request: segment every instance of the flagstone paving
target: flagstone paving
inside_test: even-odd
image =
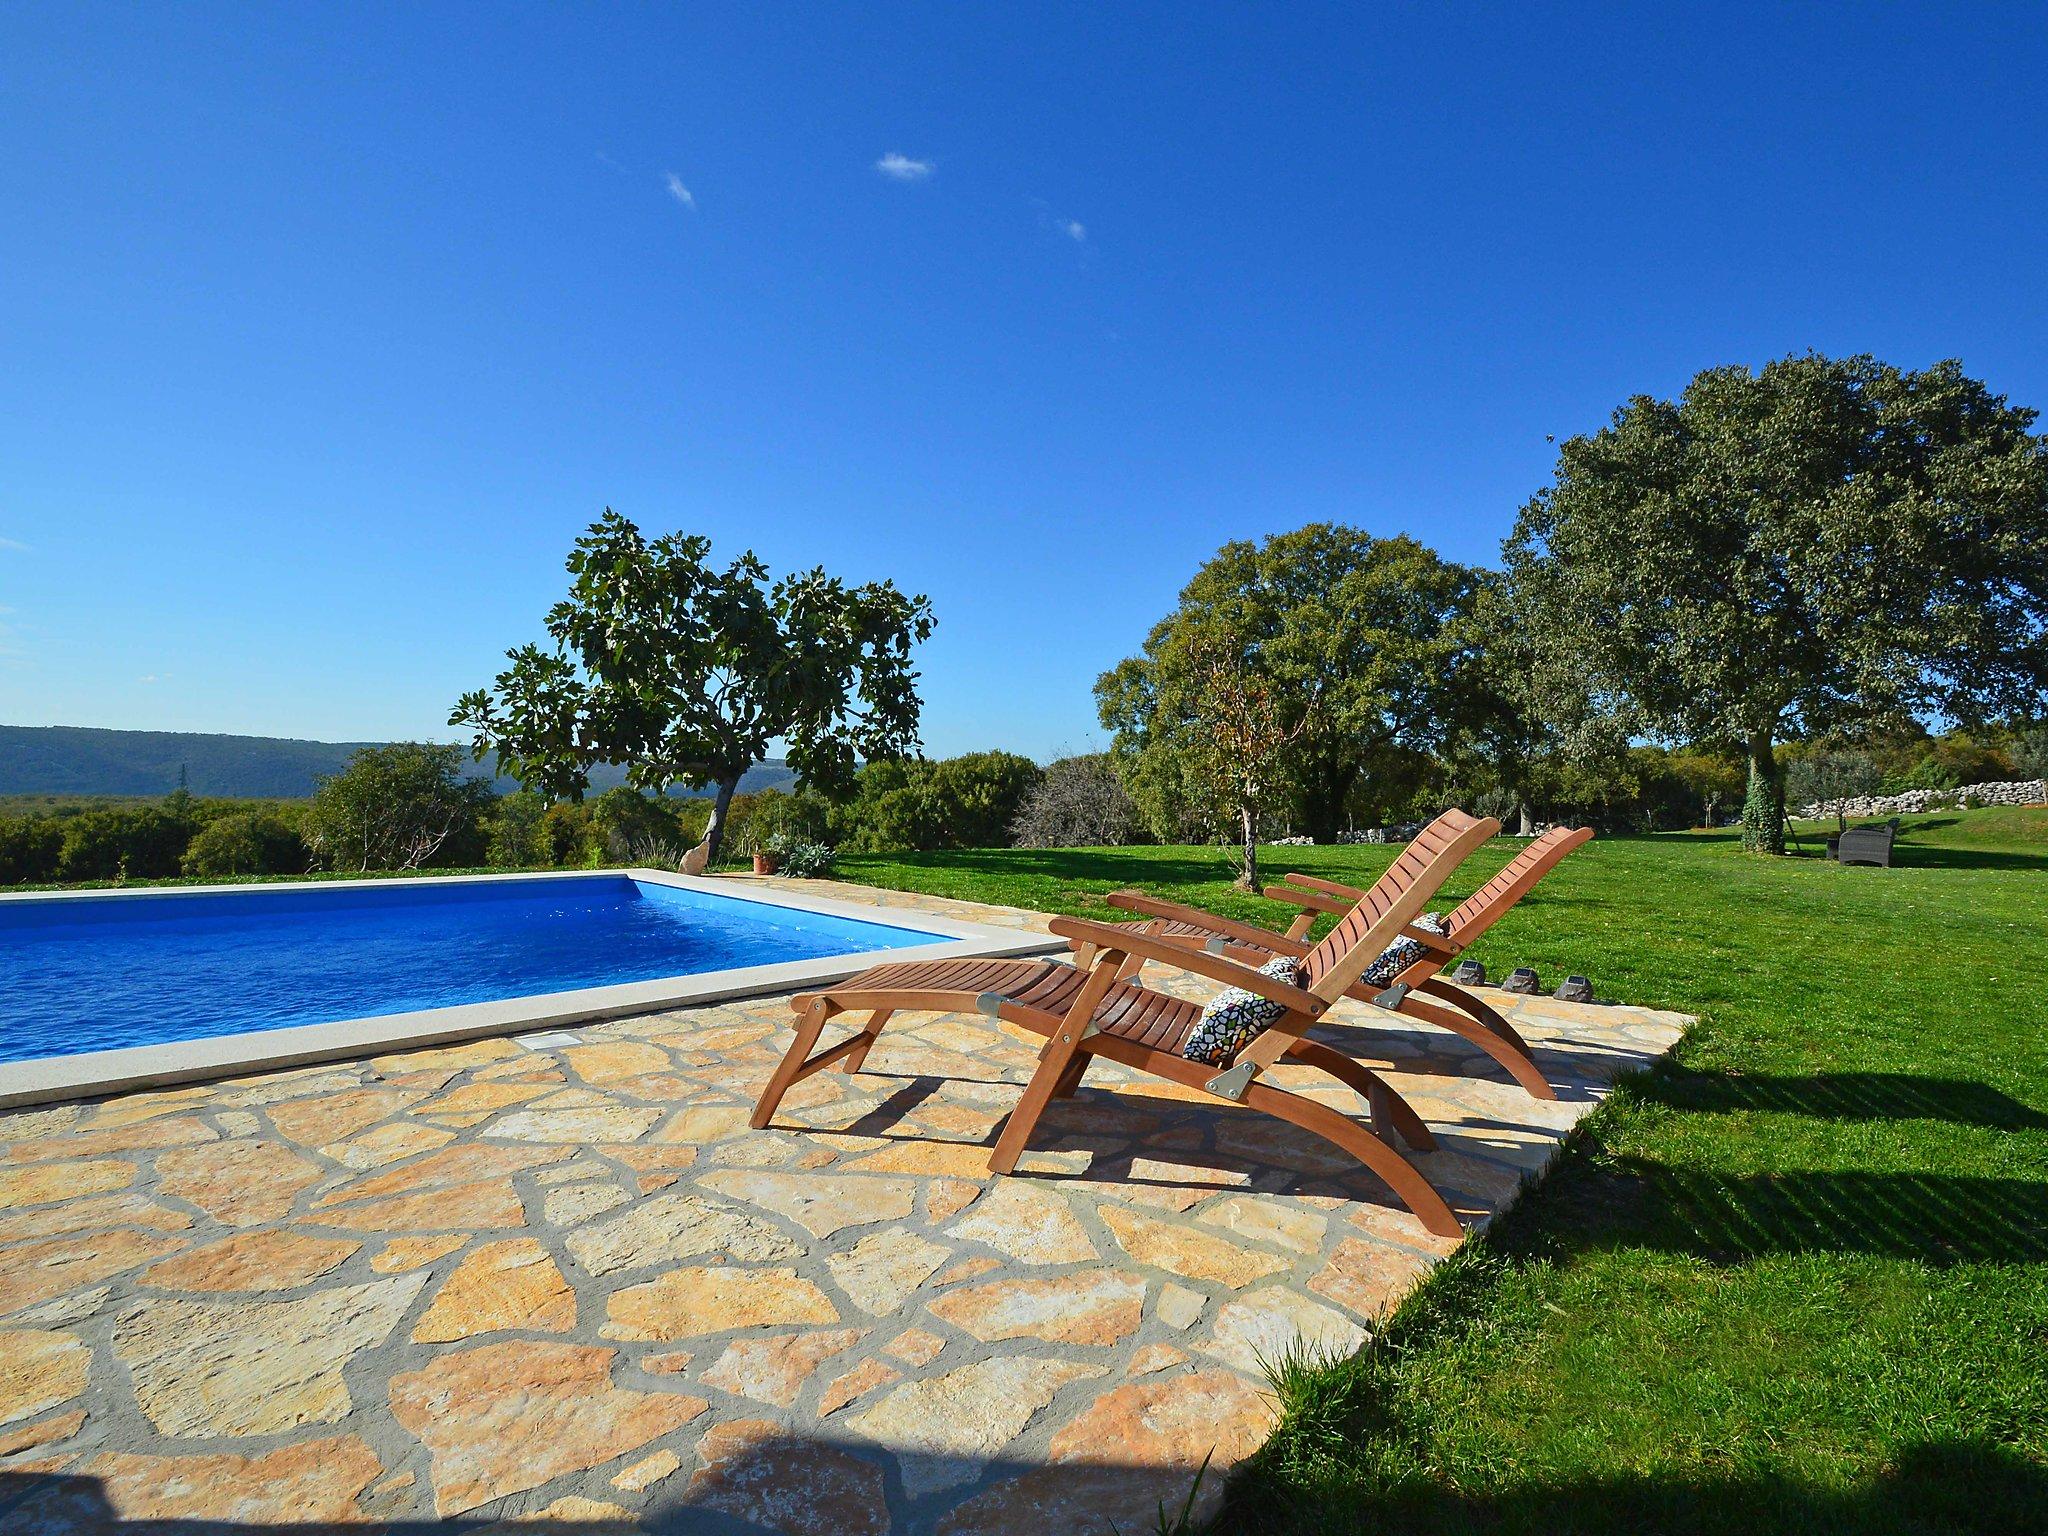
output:
[[[987,1174],[988,1147],[1031,1070],[1038,1039],[981,1017],[899,1015],[858,1074],[820,1073],[790,1091],[774,1129],[748,1130],[747,1109],[791,1036],[787,997],[773,996],[584,1027],[557,1048],[493,1039],[0,1116],[0,1531],[48,1536],[161,1518],[286,1526],[539,1516],[566,1524],[687,1531],[996,1533],[1151,1529],[1161,1501],[1177,1509],[1205,1457],[1219,1471],[1259,1445],[1274,1418],[1263,1366],[1295,1350],[1352,1351],[1453,1243],[1429,1235],[1368,1172],[1285,1124],[1106,1063],[1049,1111],[1015,1178]],[[1352,1054],[1386,1072],[1440,1139],[1418,1166],[1475,1228],[1539,1172],[1614,1077],[1667,1051],[1688,1021],[1677,1014],[1496,995],[1562,1096],[1535,1102],[1454,1037],[1345,1003]],[[1039,915],[847,886],[788,881],[845,899],[1039,929]],[[1351,1114],[1360,1101],[1302,1067],[1274,1077]],[[1201,998],[1209,984],[1152,967],[1152,983]]]

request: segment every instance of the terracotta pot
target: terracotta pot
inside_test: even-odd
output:
[[[757,875],[771,875],[777,872],[777,860],[775,855],[771,853],[755,853],[752,858],[753,872]]]

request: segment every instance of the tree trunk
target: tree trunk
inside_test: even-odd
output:
[[[1240,815],[1242,834],[1242,871],[1240,882],[1244,888],[1255,894],[1261,893],[1257,864],[1257,836],[1258,822],[1256,809],[1250,805],[1240,807]]]
[[[1359,773],[1355,766],[1311,771],[1304,786],[1301,801],[1304,829],[1318,844],[1334,843],[1340,830],[1346,802]]]
[[[721,851],[725,823],[730,804],[739,782],[739,775],[735,774],[717,781],[715,797],[703,840],[699,846],[705,850],[703,866],[707,870],[715,864]]]
[[[1534,837],[1534,825],[1530,805],[1525,800],[1517,800],[1517,835],[1521,837]]]
[[[1755,734],[1749,743],[1749,778],[1742,814],[1742,848],[1749,853],[1784,854],[1784,778],[1774,754],[1771,733],[1766,729]]]

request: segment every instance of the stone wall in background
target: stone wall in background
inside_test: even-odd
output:
[[[1803,819],[1820,819],[1842,815],[1852,818],[1917,814],[1931,810],[1957,807],[1973,800],[1984,805],[2048,805],[2048,779],[1980,783],[1952,790],[1917,789],[1890,796],[1860,796],[1837,802],[1814,803],[1795,813]]]

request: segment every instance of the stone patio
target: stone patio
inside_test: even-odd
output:
[[[775,1130],[747,1129],[750,1102],[790,1038],[787,999],[770,997],[580,1028],[563,1044],[493,1040],[0,1116],[0,1531],[27,1536],[162,1521],[308,1527],[360,1521],[481,1526],[524,1517],[582,1526],[807,1535],[1150,1530],[1162,1501],[1177,1509],[1205,1455],[1221,1470],[1260,1444],[1273,1420],[1262,1364],[1295,1350],[1348,1353],[1452,1244],[1427,1234],[1370,1174],[1283,1123],[1102,1063],[1074,1098],[1054,1104],[1016,1178],[986,1173],[992,1133],[1028,1076],[1038,1039],[977,1016],[899,1015],[858,1077],[825,1072],[792,1089]],[[1419,1166],[1474,1228],[1512,1199],[1619,1072],[1647,1064],[1679,1038],[1683,1015],[1494,995],[1561,1090],[1560,1103],[1535,1102],[1454,1037],[1345,1003],[1352,1054],[1384,1070],[1441,1139]],[[841,899],[1039,928],[1038,914],[817,882],[781,882]],[[1274,1078],[1354,1114],[1360,1101],[1303,1068]],[[1151,982],[1199,998],[1210,984],[1151,967]]]

